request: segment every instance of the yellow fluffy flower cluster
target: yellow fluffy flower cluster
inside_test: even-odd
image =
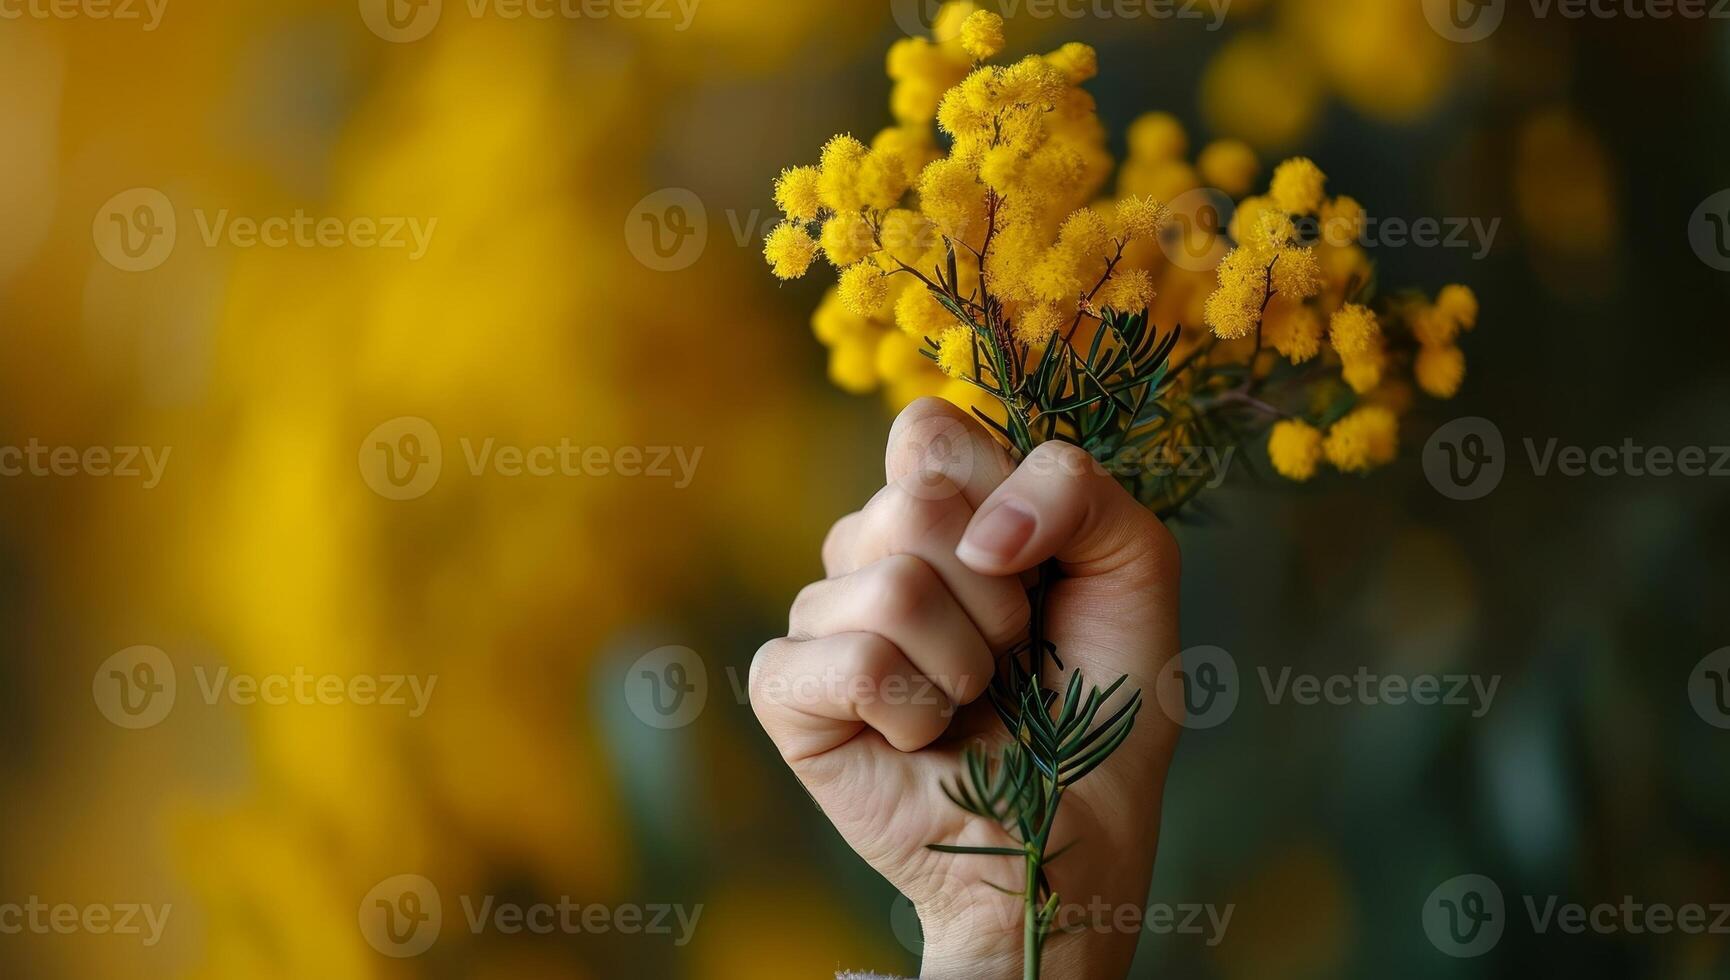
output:
[[[1189,134],[1174,116],[1154,111],[1135,119],[1126,132],[1127,156],[1115,165],[1092,97],[1081,87],[1099,71],[1094,49],[1078,42],[1001,65],[988,61],[1003,48],[1002,19],[963,0],[942,7],[930,37],[896,41],[887,58],[893,123],[866,142],[844,134],[828,141],[815,164],[785,170],[775,184],[775,202],[786,218],[767,235],[763,254],[777,277],[802,277],[821,255],[838,273],[812,318],[814,333],[829,350],[831,380],[852,393],[882,390],[893,408],[932,393],[997,416],[1003,408],[990,396],[1035,365],[1056,337],[1079,349],[1091,344],[1108,310],[1140,313],[1163,330],[1205,324],[1208,330],[1182,330],[1171,358],[1190,373],[1172,378],[1172,398],[1191,400],[1186,418],[1236,404],[1267,412],[1269,455],[1277,472],[1296,480],[1310,479],[1324,462],[1344,472],[1361,472],[1390,461],[1413,382],[1430,396],[1449,397],[1459,388],[1465,365],[1456,337],[1476,323],[1478,305],[1469,288],[1449,285],[1431,302],[1405,297],[1392,306],[1373,302],[1373,266],[1359,242],[1367,219],[1359,201],[1329,192],[1322,168],[1303,157],[1276,166],[1262,195],[1252,195],[1263,164],[1248,144],[1231,138],[1208,143],[1192,156]],[[1289,382],[1294,395],[1314,394],[1304,416],[1289,415],[1260,397],[1263,386]],[[1115,187],[1101,194],[1116,166]]]
[[[814,330],[831,351],[831,378],[847,391],[864,392],[885,384],[893,404],[938,392],[964,405],[978,404],[977,393],[959,379],[973,370],[972,342],[955,330],[960,321],[931,288],[934,280],[953,274],[956,292],[993,306],[1005,333],[1028,359],[1037,357],[1054,334],[1090,336],[1105,309],[1141,311],[1155,299],[1157,283],[1144,255],[1172,220],[1167,207],[1146,193],[1096,200],[1114,165],[1091,97],[1080,86],[1098,72],[1094,50],[1076,42],[1004,65],[982,63],[1002,48],[1002,18],[964,2],[944,5],[930,38],[903,38],[888,53],[893,126],[880,131],[868,145],[846,134],[829,140],[815,165],[789,168],[775,182],[775,202],[786,218],[765,237],[764,256],[775,275],[787,280],[805,275],[820,254],[838,270],[838,280],[813,317]],[[1223,154],[1219,167],[1240,172],[1247,166],[1241,152]],[[1141,260],[1125,260],[1132,242],[1144,245]]]
[[[1277,166],[1266,195],[1241,200],[1229,226],[1234,245],[1217,269],[1217,287],[1205,303],[1205,321],[1220,341],[1252,340],[1250,359],[1269,348],[1294,366],[1316,360],[1315,370],[1335,372],[1361,406],[1335,412],[1326,435],[1307,422],[1292,418],[1271,428],[1266,449],[1276,471],[1293,480],[1309,480],[1323,458],[1341,471],[1360,472],[1391,461],[1397,441],[1397,419],[1391,407],[1403,404],[1404,381],[1394,376],[1393,367],[1409,359],[1418,388],[1437,398],[1453,397],[1464,376],[1464,357],[1454,339],[1477,322],[1477,300],[1469,288],[1455,284],[1442,290],[1434,303],[1406,303],[1380,314],[1364,301],[1372,276],[1368,257],[1358,243],[1366,219],[1362,204],[1347,196],[1328,197],[1324,172],[1310,159],[1296,157]]]

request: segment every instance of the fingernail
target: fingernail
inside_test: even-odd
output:
[[[1034,516],[1021,504],[1015,501],[1004,501],[972,522],[957,547],[957,555],[965,562],[983,562],[1002,563],[1014,558],[1030,540],[1036,524]]]

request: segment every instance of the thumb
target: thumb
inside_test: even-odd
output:
[[[981,503],[957,547],[957,557],[980,574],[1002,576],[1018,574],[1054,557],[1067,577],[1083,578],[1123,573],[1148,583],[1177,581],[1177,550],[1175,540],[1161,522],[1117,483],[1088,452],[1070,443],[1051,441],[1036,447],[1001,485]]]

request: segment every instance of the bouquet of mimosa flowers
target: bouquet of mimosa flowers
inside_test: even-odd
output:
[[[1045,441],[1062,440],[1084,448],[1161,517],[1176,515],[1221,479],[1235,447],[1259,444],[1276,472],[1293,481],[1310,481],[1324,468],[1360,474],[1395,459],[1400,417],[1422,393],[1452,398],[1465,375],[1458,338],[1477,323],[1477,299],[1467,287],[1450,284],[1434,296],[1380,291],[1361,239],[1365,209],[1350,197],[1331,194],[1319,165],[1301,157],[1275,166],[1264,194],[1251,196],[1262,166],[1249,146],[1222,139],[1188,160],[1188,137],[1172,117],[1149,113],[1129,126],[1127,159],[1116,165],[1086,82],[1099,71],[1094,50],[1077,42],[1006,64],[990,63],[1003,47],[1002,18],[963,2],[943,7],[930,38],[901,39],[887,57],[895,122],[867,143],[843,134],[824,145],[816,164],[786,169],[774,185],[785,219],[767,235],[764,254],[777,277],[799,278],[822,257],[838,275],[812,319],[836,384],[859,393],[882,387],[893,405],[937,394],[970,411],[1019,460]],[[1130,732],[1141,694],[1089,685],[1074,670],[1061,690],[1046,686],[1060,654],[1041,636],[1036,615],[1031,636],[1001,660],[989,694],[1009,736],[1001,749],[974,748],[946,791],[955,805],[1003,827],[1022,847],[973,849],[938,841],[933,848],[1024,860],[1028,975],[1033,976],[1058,903],[1043,874],[1049,830],[1063,791],[1104,763]],[[1039,610],[1047,574],[1029,597]]]

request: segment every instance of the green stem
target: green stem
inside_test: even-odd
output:
[[[1040,973],[1041,948],[1042,942],[1039,934],[1037,886],[1042,855],[1037,853],[1037,849],[1030,844],[1026,861],[1026,879],[1024,913],[1024,963],[1023,980],[1038,980]]]

